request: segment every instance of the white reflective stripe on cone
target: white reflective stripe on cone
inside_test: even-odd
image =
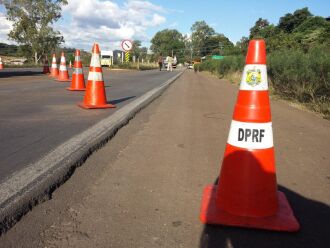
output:
[[[75,56],[75,61],[81,61],[80,56]]]
[[[267,69],[266,65],[254,64],[247,64],[249,65],[245,65],[241,80],[240,86],[240,90],[268,90],[268,89]]]
[[[88,80],[97,81],[103,81],[103,77],[101,72],[89,72],[88,76]]]
[[[66,61],[65,62],[65,57],[61,57],[61,63],[65,63]]]
[[[57,68],[57,64],[52,64],[52,68]]]
[[[56,58],[53,57],[52,59],[52,63],[56,63]]]
[[[72,73],[78,74],[82,74],[83,73],[82,68],[74,68],[74,72]]]
[[[101,67],[100,61],[100,57],[99,54],[94,54],[93,52],[91,59],[91,61],[90,66],[95,67]]]
[[[231,145],[242,148],[251,149],[265,149],[273,147],[273,139],[272,124],[271,122],[265,123],[253,123],[241,122],[233,120],[232,121],[228,138],[228,143]]]
[[[64,71],[66,71],[67,70],[65,65],[60,65],[59,70]]]

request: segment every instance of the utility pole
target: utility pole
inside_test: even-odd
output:
[[[220,51],[223,49],[222,42],[219,42],[219,54],[220,56],[222,52]]]

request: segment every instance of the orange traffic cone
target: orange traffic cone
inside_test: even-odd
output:
[[[206,224],[216,224],[292,232],[299,230],[299,225],[284,194],[277,190],[272,127],[267,78],[265,41],[261,40],[252,40],[249,44],[245,65],[237,101],[234,112],[219,179],[218,185],[210,185],[205,188],[203,195],[200,217],[201,221]]]
[[[117,107],[112,104],[108,104],[107,102],[104,84],[102,72],[102,68],[100,62],[100,55],[99,44],[95,43],[92,50],[92,56],[91,60],[87,86],[86,89],[86,93],[83,102],[77,105],[85,109],[108,108],[112,108]]]
[[[57,65],[56,56],[54,52],[52,59],[51,71],[49,72],[51,72],[50,75],[51,77],[55,77],[55,78],[59,75],[59,71],[57,67]]]
[[[76,50],[75,55],[74,69],[73,72],[72,76],[71,87],[67,88],[67,90],[74,91],[84,91],[85,89],[84,77],[81,59],[80,58],[80,50]]]
[[[0,70],[2,70],[4,68],[1,56],[0,58]]]
[[[70,59],[69,64],[69,68],[72,68],[72,63]]]
[[[58,81],[64,82],[68,82],[70,81],[68,71],[66,66],[66,62],[64,54],[64,52],[62,52],[61,57],[59,72],[59,74],[57,80]]]
[[[50,72],[49,68],[48,59],[46,55],[44,62],[43,73],[45,74],[49,74]]]

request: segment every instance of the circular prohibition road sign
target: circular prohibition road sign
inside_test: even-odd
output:
[[[129,40],[123,40],[122,42],[122,46],[123,50],[128,51],[130,51],[131,50],[133,46],[133,42]]]

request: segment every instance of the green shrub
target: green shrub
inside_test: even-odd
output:
[[[113,65],[110,67],[113,69],[117,68],[122,69],[126,69],[137,70],[138,68],[137,63],[123,63],[119,64]],[[150,70],[158,68],[158,64],[150,64],[140,63],[139,66],[139,70]]]
[[[326,116],[330,116],[330,56],[329,49],[325,47],[319,46],[310,49],[308,53],[304,53],[300,51],[293,50],[289,51],[281,51],[273,52],[268,58],[268,75],[274,89],[275,94],[288,98],[294,99],[302,103],[307,103],[315,110],[322,113]]]
[[[273,52],[267,56],[267,64],[269,81],[273,89],[274,94],[287,98],[295,100],[305,104],[318,112],[323,113],[326,118],[330,118],[330,48],[323,46],[317,46],[312,48],[306,53],[299,50],[282,50]],[[235,72],[243,70],[245,62],[243,56],[229,56],[222,60],[208,60],[196,66],[198,71],[209,71],[222,77],[225,77]]]
[[[210,59],[205,61],[200,64],[194,65],[197,66],[197,71],[208,71],[223,77],[230,72],[233,72],[242,70],[244,66],[244,57],[242,56],[228,56],[221,60],[212,60]]]

